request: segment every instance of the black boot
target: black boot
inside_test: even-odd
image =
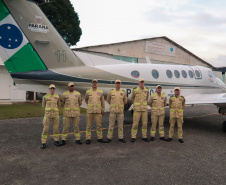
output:
[[[131,142],[135,142],[137,140],[135,138],[131,138]]]
[[[119,139],[118,138],[119,142],[125,143],[127,142],[123,139]]]
[[[172,141],[172,138],[168,138],[168,139],[165,140],[167,141]]]
[[[108,138],[107,137],[106,143],[110,143],[112,140]]]
[[[165,137],[160,137],[161,140],[165,141],[166,140]]]
[[[62,140],[61,145],[62,146],[64,146],[66,144],[66,140]]]
[[[41,146],[42,149],[45,149],[46,148],[46,144],[44,142]]]
[[[152,137],[151,136],[150,141],[154,141],[154,139],[156,138]]]
[[[91,142],[91,140],[86,140],[86,144],[90,144]]]
[[[143,141],[149,142],[148,138],[142,138]]]
[[[54,145],[58,147],[60,147],[61,143],[60,145],[59,141],[54,141]]]
[[[98,139],[97,141],[101,143],[105,143],[107,142],[102,139]]]
[[[181,143],[184,143],[183,139],[179,139],[177,140]]]
[[[79,140],[76,140],[76,143],[81,145],[83,143]]]

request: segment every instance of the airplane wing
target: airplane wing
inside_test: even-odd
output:
[[[221,105],[226,104],[226,93],[218,93],[214,94],[193,94],[185,97],[186,99],[186,104],[223,104]]]

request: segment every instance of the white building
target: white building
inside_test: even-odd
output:
[[[13,81],[13,80],[5,67],[3,62],[2,61],[0,57],[0,103],[17,102],[22,102],[26,101],[26,91],[18,90],[15,85]]]

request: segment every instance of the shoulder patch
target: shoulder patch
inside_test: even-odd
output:
[[[52,95],[49,94],[46,94],[44,97],[46,98]]]
[[[134,89],[138,88],[136,87],[132,88]]]
[[[121,91],[125,93],[124,89],[123,91],[122,89]]]
[[[103,91],[99,89],[96,90],[99,91],[101,93],[103,93]]]
[[[157,93],[155,93],[150,96],[153,97],[157,95]]]
[[[111,89],[110,92],[114,92],[115,90],[116,89]]]
[[[185,99],[183,95],[182,97],[181,95],[179,96]]]
[[[62,94],[65,95],[69,94],[69,91],[66,91]]]
[[[91,89],[90,89],[86,91],[87,93],[93,90]]]
[[[79,95],[81,94],[77,91],[74,92]]]
[[[59,98],[59,95],[58,94],[54,94],[55,97]]]
[[[145,89],[149,91],[150,90],[146,87],[144,87]]]

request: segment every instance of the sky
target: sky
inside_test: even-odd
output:
[[[79,47],[119,42],[156,37],[165,36],[187,49],[204,60],[216,66],[226,64],[226,1],[224,0],[70,0],[79,16],[81,29],[83,33],[76,47]]]

